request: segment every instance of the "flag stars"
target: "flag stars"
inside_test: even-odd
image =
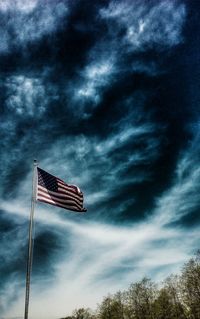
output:
[[[48,190],[56,192],[58,191],[58,187],[57,180],[55,177],[39,168],[38,169],[38,184],[43,187],[44,187]]]

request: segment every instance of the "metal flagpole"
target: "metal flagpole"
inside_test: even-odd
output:
[[[29,300],[30,292],[30,280],[32,268],[33,254],[34,235],[33,234],[34,215],[34,211],[36,199],[37,176],[37,160],[34,160],[33,176],[32,187],[31,209],[30,213],[29,232],[28,251],[27,267],[26,278],[26,283],[25,302],[25,308],[24,319],[28,319]]]

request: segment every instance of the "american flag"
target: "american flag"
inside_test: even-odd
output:
[[[87,210],[83,206],[83,194],[77,186],[73,185],[68,185],[62,180],[48,173],[40,168],[37,168],[37,191],[36,200],[60,207],[65,209],[74,211],[79,212],[84,212]]]

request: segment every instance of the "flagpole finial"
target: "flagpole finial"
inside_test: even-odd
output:
[[[34,165],[37,165],[37,161],[38,160],[34,159]]]

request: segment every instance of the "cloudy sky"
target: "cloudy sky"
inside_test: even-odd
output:
[[[35,241],[30,306],[30,319],[55,319],[71,313],[74,308],[83,306],[94,308],[106,294],[126,289],[130,283],[139,280],[145,275],[159,282],[172,273],[176,273],[200,246],[199,240],[200,222],[199,216],[200,200],[199,192],[200,180],[200,127],[199,108],[200,92],[199,88],[200,68],[199,59],[200,41],[200,4],[198,0],[56,0],[1,0],[0,5],[0,103],[1,110],[0,133],[1,179],[0,192],[0,319],[22,318],[24,311],[25,277],[33,159],[37,158],[40,167],[70,183],[78,185],[84,191],[87,214],[78,214],[41,203],[37,204],[35,212]]]

